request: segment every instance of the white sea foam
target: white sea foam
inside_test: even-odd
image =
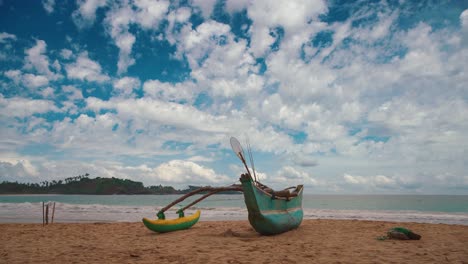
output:
[[[338,210],[316,209],[306,209],[304,212],[304,218],[309,219],[347,219],[364,220],[383,221],[406,222],[435,223],[453,224],[468,225],[468,214],[464,213],[429,212],[414,211],[406,210],[396,211],[372,210]]]
[[[430,212],[410,211],[355,210],[308,209],[304,209],[304,219],[348,219],[382,221],[437,223],[468,225],[468,213],[463,213]],[[157,206],[128,206],[93,204],[78,204],[58,203],[57,201],[54,218],[54,222],[139,222],[143,217],[152,218],[156,218],[156,212],[162,208]],[[22,203],[0,203],[0,222],[42,223],[42,203],[35,203],[26,202]],[[232,220],[247,220],[247,211],[245,207],[194,207],[190,210],[186,210],[186,214],[190,214],[198,209],[202,211],[201,221]],[[179,208],[173,208],[166,213],[166,218],[177,218],[176,210]],[[52,214],[50,210],[49,217],[50,219]]]

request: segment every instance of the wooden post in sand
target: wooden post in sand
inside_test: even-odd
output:
[[[43,201],[42,204],[42,213],[43,227],[45,223],[45,216],[44,207],[45,205]]]
[[[51,224],[53,224],[54,220],[55,208],[55,202],[53,202],[52,216],[51,220]]]
[[[46,220],[46,225],[48,225],[49,213],[49,203],[47,203],[46,206],[45,214]]]

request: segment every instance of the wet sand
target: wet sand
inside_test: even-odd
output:
[[[0,224],[0,263],[263,263],[267,264],[278,263],[455,263],[468,263],[468,226],[438,224],[400,223],[348,220],[305,220],[298,229],[275,236],[261,236],[254,231],[246,221],[198,222],[192,229],[163,234],[155,233],[145,228],[142,223],[101,223],[73,224],[55,223],[44,227],[40,224]],[[421,235],[423,239],[408,241],[390,240],[378,241],[377,237],[385,235],[387,230],[401,225]]]

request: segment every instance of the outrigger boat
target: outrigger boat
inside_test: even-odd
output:
[[[252,156],[249,144],[248,147],[250,160],[253,172],[253,177],[245,160],[245,155],[241,145],[237,139],[232,137],[230,141],[232,148],[244,165],[247,172],[241,175],[240,180],[241,184],[236,184],[224,187],[203,187],[193,191],[181,197],[160,210],[157,214],[159,220],[151,220],[144,217],[143,222],[146,227],[153,231],[162,233],[190,228],[199,220],[200,214],[200,210],[190,216],[185,216],[183,211],[199,202],[214,194],[225,191],[236,191],[243,192],[246,206],[248,210],[248,218],[251,225],[257,232],[263,235],[273,235],[282,233],[296,228],[301,224],[303,217],[302,203],[303,189],[303,185],[296,186],[287,188],[281,191],[275,191],[258,181],[256,175]],[[164,212],[189,197],[201,193],[207,193],[198,199],[177,211],[179,218],[177,219],[166,220]]]

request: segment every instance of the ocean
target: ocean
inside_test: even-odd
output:
[[[304,195],[303,203],[304,213],[304,219],[346,219],[407,222],[436,223],[468,225],[468,195]],[[56,202],[54,222],[140,222],[143,217],[156,218],[155,214],[161,208],[179,197],[179,195],[0,195],[0,223],[42,223],[42,202]],[[242,195],[213,195],[186,212],[188,214],[199,208],[202,212],[201,221],[232,220],[247,220],[247,212]],[[201,196],[193,196],[166,213],[166,218],[176,218],[176,210]]]

